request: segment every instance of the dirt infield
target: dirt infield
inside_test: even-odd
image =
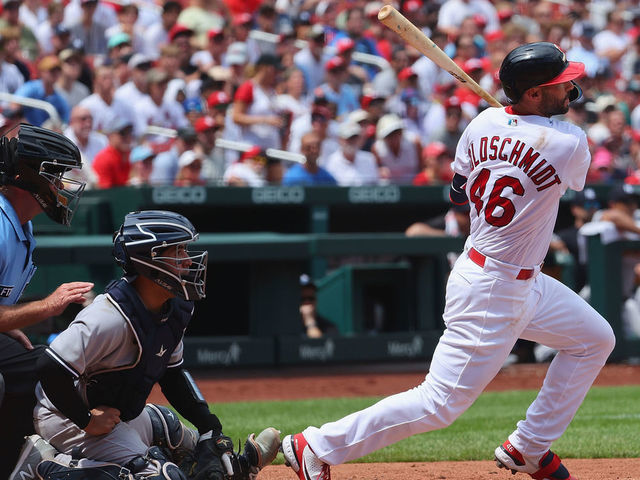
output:
[[[231,372],[207,374],[196,373],[197,382],[205,398],[211,402],[227,402],[251,400],[284,400],[325,397],[342,397],[387,395],[399,392],[415,386],[424,379],[425,373],[419,366],[412,366],[405,371],[399,371],[397,367],[383,371],[350,371],[295,370],[279,372]],[[498,469],[492,461],[464,462],[347,464],[332,468],[332,477],[337,480],[489,480],[525,479],[524,474],[513,477],[507,471]],[[565,462],[571,472],[581,480],[640,480],[640,459],[569,459]],[[487,390],[540,389],[548,364],[523,364],[504,368],[489,385]],[[640,384],[640,366],[618,365],[607,365],[596,380],[595,385],[604,386]],[[267,467],[259,476],[257,480],[295,480],[295,474],[289,469],[281,465]],[[167,403],[158,390],[153,391],[151,402]]]

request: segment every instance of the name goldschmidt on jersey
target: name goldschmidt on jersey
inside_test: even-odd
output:
[[[507,162],[521,169],[537,187],[537,191],[542,191],[556,184],[561,184],[562,180],[557,173],[555,167],[549,163],[544,158],[540,158],[541,154],[532,147],[527,146],[525,142],[518,140],[514,141],[511,137],[503,137],[496,135],[490,138],[486,136],[480,138],[479,145],[475,146],[474,142],[470,142],[467,154],[471,162],[471,170],[489,160],[498,160]]]

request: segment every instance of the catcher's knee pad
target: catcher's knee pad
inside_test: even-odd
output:
[[[147,404],[145,408],[151,420],[153,435],[153,445],[173,451],[180,449],[185,450],[190,452],[194,450],[198,440],[198,432],[187,427],[180,421],[176,414],[166,407],[153,404]]]
[[[160,467],[160,471],[156,474],[148,475],[137,475],[133,478],[136,480],[187,480],[187,476],[173,463],[166,463]]]
[[[37,466],[36,470],[39,480],[134,480],[128,469],[115,464],[108,464],[92,467],[72,467],[59,463],[54,460],[44,460]]]

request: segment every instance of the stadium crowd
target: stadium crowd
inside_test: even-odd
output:
[[[392,183],[424,185],[450,182],[450,165],[462,128],[487,104],[376,20],[383,3],[375,1],[279,0],[69,0],[3,0],[0,21],[0,92],[48,102],[56,112],[25,105],[11,96],[0,96],[0,127],[3,134],[21,121],[60,130],[79,145],[86,165],[81,174],[94,189],[126,185],[274,185],[315,184],[359,185]],[[505,53],[520,44],[542,40],[558,44],[569,59],[586,63],[583,98],[573,104],[565,117],[585,130],[593,153],[588,183],[640,182],[640,1],[560,0],[547,1],[501,0],[404,0],[391,2],[499,101],[507,103],[496,74]]]

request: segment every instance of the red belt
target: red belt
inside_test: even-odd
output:
[[[480,267],[484,267],[486,259],[486,256],[479,252],[472,247],[468,252],[469,258]],[[522,280],[526,280],[532,278],[534,274],[534,269],[521,269],[515,279]]]

